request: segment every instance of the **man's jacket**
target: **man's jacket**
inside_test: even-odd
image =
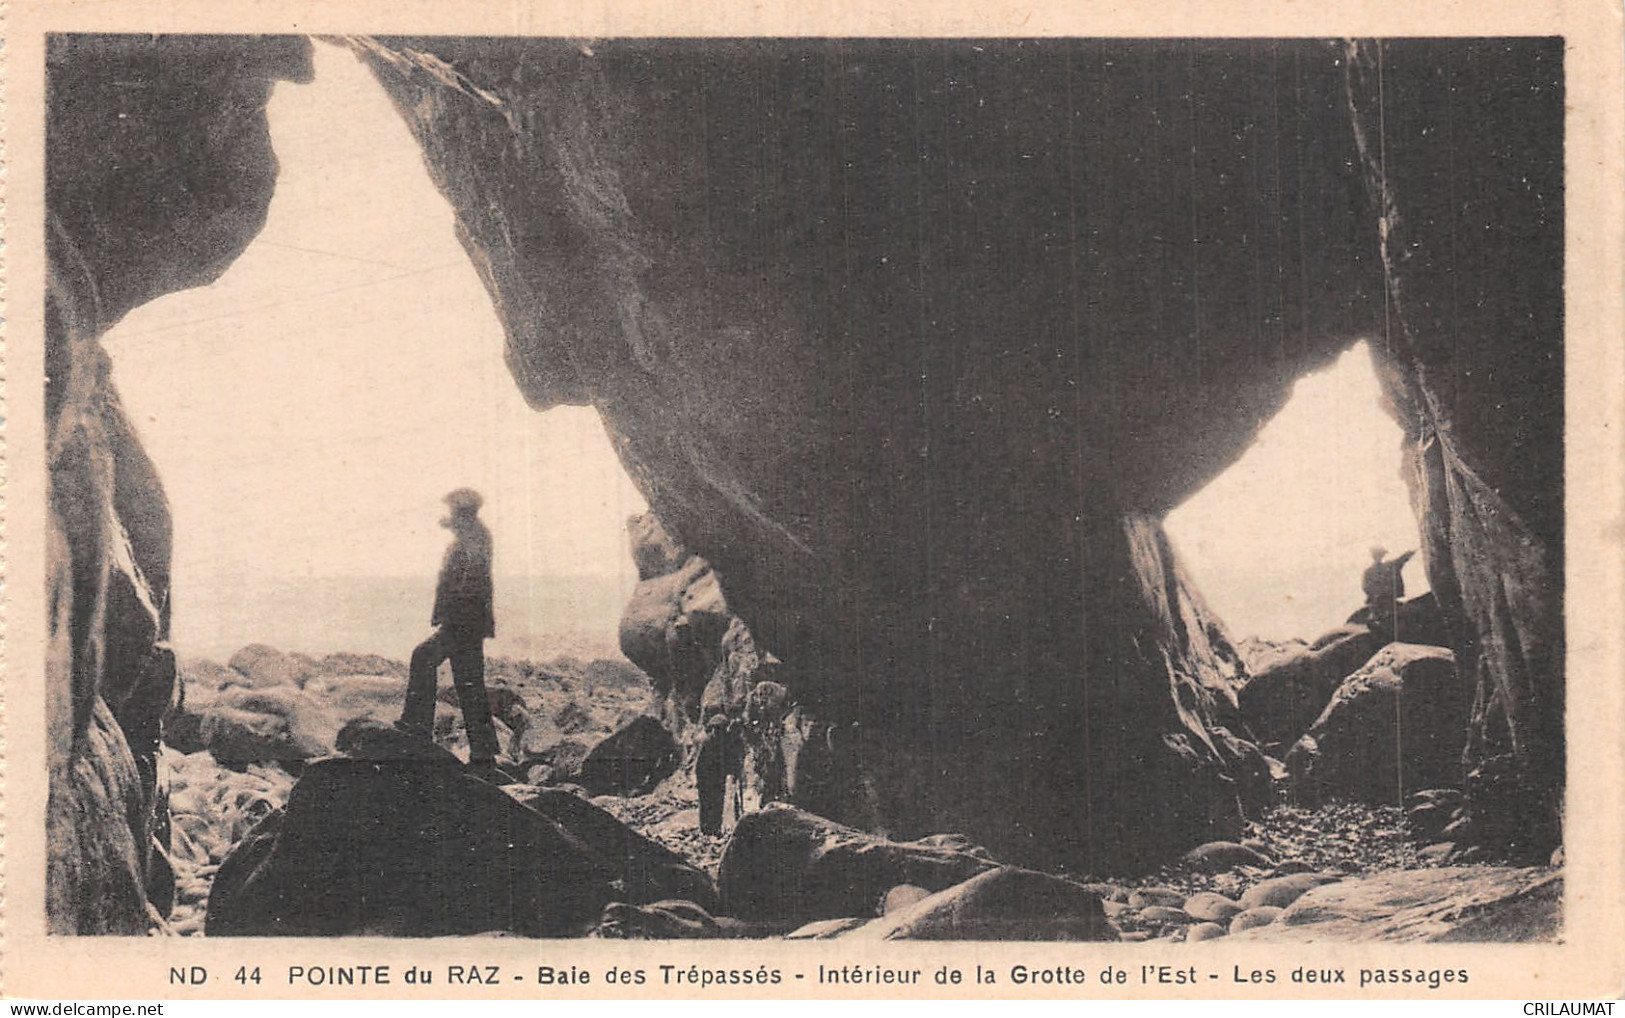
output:
[[[456,538],[446,553],[439,576],[431,624],[471,638],[489,638],[495,635],[491,565],[491,537],[487,528],[479,521],[455,530]]]
[[[1414,554],[1414,550],[1405,553],[1393,559],[1373,563],[1364,573],[1362,584],[1368,603],[1374,603],[1384,600],[1396,600],[1403,597],[1405,589],[1402,572],[1404,566]]]

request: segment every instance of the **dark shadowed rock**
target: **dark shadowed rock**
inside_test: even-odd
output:
[[[332,759],[313,763],[293,789],[284,810],[266,819],[221,865],[210,894],[206,930],[210,936],[347,935],[439,936],[504,931],[536,937],[584,934],[615,894],[616,868],[547,817],[441,760],[386,760]]]
[[[859,940],[1098,941],[1117,941],[1118,934],[1105,917],[1099,896],[1070,881],[1052,875],[1003,866],[981,874],[843,934],[840,939]]]
[[[689,553],[671,537],[653,512],[646,512],[628,517],[627,526],[632,556],[638,571],[640,581],[646,581],[678,571],[689,557]]]
[[[1345,679],[1363,665],[1387,640],[1363,626],[1348,625],[1323,636],[1307,649],[1285,658],[1267,670],[1254,675],[1239,692],[1238,699],[1242,716],[1255,734],[1266,744],[1279,743],[1289,746],[1312,725]]]
[[[800,922],[849,916],[873,916],[886,893],[898,884],[911,884],[933,891],[946,889],[996,865],[984,858],[956,850],[918,843],[895,842],[849,828],[784,804],[773,804],[742,819],[733,831],[720,864],[718,882],[724,913],[752,920],[782,919]]]
[[[590,936],[605,939],[707,939],[725,936],[727,932],[709,912],[694,902],[682,900],[669,900],[640,905],[623,902],[613,902],[606,906]]]
[[[147,892],[149,844],[135,841],[135,833],[147,831],[141,779],[121,731],[108,708],[98,699],[92,705],[92,714],[77,751],[69,779],[74,808],[64,816],[52,816],[52,851],[62,853],[80,867],[77,882],[52,885],[48,893],[70,893],[68,899],[51,901],[53,919],[73,917],[75,933],[139,935],[154,925],[156,914],[148,905]],[[53,810],[60,807],[65,797],[53,800]]]
[[[284,761],[303,761],[314,755],[300,747],[288,727],[286,717],[249,711],[226,706],[216,706],[203,713],[200,724],[201,743],[220,764],[239,768],[253,762]]]
[[[692,708],[721,657],[721,641],[734,619],[724,596],[719,578],[704,559],[690,555],[679,569],[639,582],[621,616],[619,637],[622,653],[650,677],[655,688]]]
[[[1311,806],[1331,797],[1379,803],[1401,804],[1411,790],[1460,782],[1471,698],[1468,685],[1458,677],[1453,653],[1445,648],[1391,643],[1341,685],[1331,702],[1286,757],[1295,799]]]
[[[546,816],[584,843],[593,853],[617,870],[623,901],[638,904],[665,899],[681,899],[709,912],[717,909],[716,889],[710,877],[674,852],[638,834],[608,812],[573,793],[556,789],[515,789],[513,794],[520,802]]]
[[[362,718],[347,722],[337,735],[335,746],[337,751],[355,759],[379,761],[418,761],[437,764],[449,768],[461,768],[461,761],[455,755],[427,737],[405,732],[391,725],[372,719]]]
[[[654,716],[640,715],[591,749],[581,763],[576,780],[593,795],[613,795],[632,796],[646,793],[675,771],[681,760],[681,753],[669,731]]]

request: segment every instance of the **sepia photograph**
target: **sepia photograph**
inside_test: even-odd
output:
[[[48,40],[49,443],[59,553],[50,682],[62,686],[52,770],[50,920],[61,933],[727,936],[1197,940],[1229,935],[1525,939],[1560,930],[1563,777],[1563,60],[1558,40],[694,40],[61,36]]]
[[[729,952],[824,950],[805,984],[925,991],[920,963],[862,946],[901,941],[1112,944],[1115,963],[1208,966],[1220,951],[1434,944],[1571,945],[1574,723],[1569,684],[1607,682],[1571,655],[1573,600],[1617,594],[1573,579],[1574,488],[1571,45],[1562,35],[742,35],[348,34],[48,30],[41,36],[41,237],[42,429],[8,437],[10,455],[42,456],[41,520],[40,561],[39,641],[7,653],[5,687],[41,686],[42,755],[10,754],[6,781],[41,785],[40,814],[7,816],[7,834],[37,841],[40,875],[7,891],[7,905],[41,912],[45,942],[99,936],[175,946],[254,937],[729,942]],[[1362,991],[1467,993],[1493,969],[1420,953],[1359,970]],[[731,960],[715,978],[750,993],[780,992]]]

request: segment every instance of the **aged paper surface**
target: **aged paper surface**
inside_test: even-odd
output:
[[[1483,4],[1012,6],[365,5],[12,3],[5,17],[4,992],[20,998],[1080,997],[1616,997],[1625,983],[1625,691],[1621,678],[1621,21],[1617,4]],[[1193,497],[1235,465],[1347,358],[1365,359],[1363,418],[1325,390],[1339,453],[1390,426],[1389,459],[1308,513],[1367,535],[1314,546],[1294,518],[1218,511],[1250,544],[1190,535]],[[1376,527],[1376,488],[1398,475],[1399,532]],[[1261,482],[1285,497],[1307,480],[1279,466]]]

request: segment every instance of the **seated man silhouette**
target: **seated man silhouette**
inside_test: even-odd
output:
[[[484,682],[483,640],[494,637],[493,585],[491,575],[492,536],[477,515],[483,500],[473,489],[458,488],[444,497],[451,513],[440,522],[455,535],[441,566],[431,620],[435,632],[415,648],[411,658],[405,709],[397,727],[429,738],[432,734],[438,666],[449,658],[470,745],[470,771],[481,778],[496,779],[497,741]]]
[[[1364,572],[1362,584],[1372,628],[1385,632],[1393,639],[1398,603],[1404,595],[1403,567],[1415,553],[1413,549],[1391,559],[1386,559],[1386,548],[1374,545],[1370,550],[1373,562]]]

